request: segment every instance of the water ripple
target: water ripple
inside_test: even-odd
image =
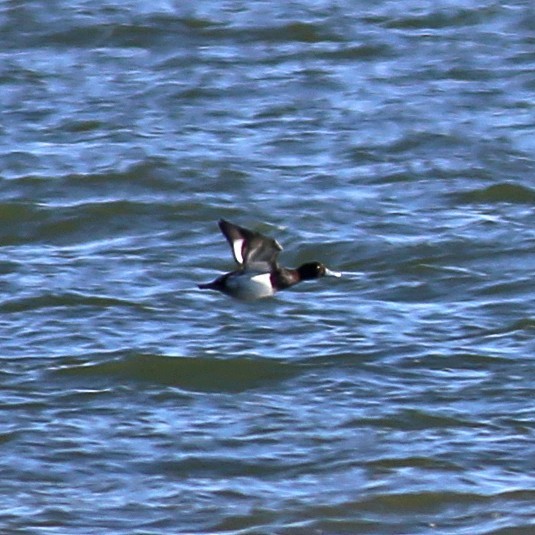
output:
[[[533,332],[533,75],[533,16],[530,2],[389,2],[202,2],[79,0],[64,5],[38,0],[0,5],[0,103],[2,107],[0,230],[0,387],[3,416],[0,437],[4,531],[199,533],[492,533],[529,532],[533,516]],[[221,216],[275,237],[285,246],[279,260],[289,267],[316,259],[345,274],[340,280],[307,281],[266,301],[244,304],[197,288],[197,284],[236,267],[216,223]]]

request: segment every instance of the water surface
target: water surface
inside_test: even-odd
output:
[[[535,146],[533,9],[529,1],[284,2],[54,1],[1,3],[0,88],[0,276],[1,528],[4,533],[231,534],[528,534],[535,524],[534,397]],[[319,259],[345,277],[304,283],[271,299],[247,305],[195,287],[233,267],[230,252],[215,223],[221,216],[273,236],[285,246],[280,259],[288,266]]]

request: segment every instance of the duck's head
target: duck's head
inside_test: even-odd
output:
[[[298,272],[301,280],[309,280],[319,278],[325,276],[337,277],[341,277],[341,273],[329,270],[326,266],[319,262],[309,262],[311,263],[306,263],[297,268],[297,272]]]

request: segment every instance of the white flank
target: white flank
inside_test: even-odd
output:
[[[228,287],[233,291],[233,294],[236,298],[244,300],[253,300],[272,296],[274,292],[271,284],[270,273],[263,273],[249,277],[245,276],[229,277],[227,283]]]

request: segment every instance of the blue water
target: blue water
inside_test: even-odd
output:
[[[387,534],[529,534],[535,529],[535,299],[535,159],[535,39],[535,13],[531,1],[211,2],[85,0],[71,1],[0,2],[0,495],[0,532],[25,534]],[[246,304],[196,286],[234,268],[230,251],[216,224],[221,217],[272,236],[284,246],[280,261],[288,267],[316,259],[345,274],[342,278],[306,282],[267,300]]]

